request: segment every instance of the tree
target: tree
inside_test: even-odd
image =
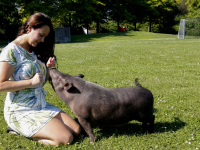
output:
[[[5,37],[3,37],[11,40],[13,40],[15,38],[20,24],[21,24],[20,19],[20,15],[18,14],[18,10],[16,4],[14,0],[8,0],[10,1],[5,0],[1,0],[0,3],[0,27],[3,32],[4,30]]]
[[[200,1],[198,0],[188,0],[186,1],[187,9],[188,12],[186,16],[188,18],[200,18],[200,9],[199,11],[200,7]]]
[[[152,28],[154,32],[168,32],[170,29],[172,32],[172,26],[177,23],[174,20],[175,16],[189,13],[187,16],[198,18],[200,15],[199,9],[200,5],[198,0],[132,0],[134,1],[126,0],[121,1],[119,0],[25,0],[27,1],[19,0],[0,0],[0,18],[1,20],[0,25],[1,29],[5,29],[5,25],[17,22],[16,19],[20,20],[21,16],[23,21],[32,14],[36,12],[41,12],[45,13],[51,17],[54,27],[71,27],[82,26],[86,27],[88,32],[89,24],[96,21],[97,29],[98,34],[100,30],[99,25],[107,21],[107,19],[117,22],[117,27],[119,27],[120,23],[126,23],[128,22],[134,25],[136,31],[136,23],[148,23],[148,31],[151,32]],[[155,30],[155,25],[156,27],[157,30]]]
[[[103,16],[102,11],[103,7],[102,7],[104,4],[97,0],[60,0],[57,5],[57,12],[56,10],[57,16],[52,18],[54,22],[59,22],[57,26],[66,27],[72,27],[83,26],[87,28],[87,33],[88,31],[89,24],[93,21],[96,21],[98,25],[98,23],[100,23],[103,18],[101,17]]]
[[[96,15],[93,17],[95,18],[93,18],[96,23],[97,29],[97,33],[100,33],[100,23],[104,23],[105,21],[106,19],[107,21],[108,15],[108,5],[106,4],[107,2],[107,0],[101,0],[101,3],[100,1],[96,1],[98,2],[94,4],[94,6],[96,11]]]
[[[99,19],[99,15],[97,11],[95,9],[98,4],[98,1],[96,0],[77,0],[74,4],[73,9],[74,7],[74,12],[72,16],[73,22],[74,24],[78,24],[83,26],[87,28],[87,34],[88,32],[89,24],[93,22],[91,21],[95,21],[95,19]]]
[[[148,1],[143,0],[139,0],[131,1],[127,0],[126,9],[127,7],[127,14],[126,12],[127,17],[127,21],[131,23],[135,26],[135,32],[136,30],[136,23],[141,22],[139,23],[145,22],[145,21],[147,17],[147,16],[151,16],[151,19],[153,15],[149,15],[152,14],[154,14],[154,9],[151,8],[153,7],[146,2]],[[155,14],[154,16],[156,16]],[[150,21],[151,23],[151,20]]]
[[[146,1],[145,10],[147,11],[145,11],[147,15],[146,19],[148,23],[148,32],[151,32],[152,24],[152,22],[154,22],[158,16],[159,15],[159,11],[157,9],[159,1],[160,0],[144,0]]]
[[[154,28],[154,32],[171,33],[175,33],[173,26],[176,24],[175,19],[176,15],[179,13],[177,5],[178,3],[174,0],[151,0],[153,1],[148,1],[148,5],[149,3],[152,9],[150,9],[149,13],[147,13],[149,17],[149,31],[151,31],[151,26],[152,24],[157,28]]]
[[[176,0],[178,9],[180,13],[180,14],[177,15],[183,15],[188,13],[187,7],[186,0]]]
[[[27,17],[37,12],[42,12],[52,17],[55,16],[57,16],[56,11],[58,10],[59,2],[58,0],[24,0],[26,1],[22,0],[16,0],[16,2],[18,5],[20,13],[22,16],[23,17]]]
[[[121,22],[125,20],[127,20],[128,17],[127,12],[126,6],[127,6],[126,0],[123,1],[119,0],[109,0],[108,4],[107,2],[108,6],[109,11],[108,9],[108,11],[109,19],[113,20],[117,22],[117,27],[121,26],[120,25],[120,21]]]
[[[53,15],[53,21],[55,26],[58,27],[71,27],[72,25],[72,17],[75,12],[74,9],[76,0],[57,0],[57,4],[55,5],[58,6],[54,8],[54,12],[56,12],[56,15]]]

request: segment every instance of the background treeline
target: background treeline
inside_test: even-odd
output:
[[[97,33],[109,32],[113,32],[117,31],[119,26],[124,26],[128,27],[127,30],[144,31],[154,32],[159,33],[164,33],[177,34],[180,19],[187,18],[200,18],[200,0],[0,0],[0,40],[7,39],[11,40],[15,37],[19,27],[27,18],[27,17],[36,12],[42,12],[48,14],[52,19],[55,28],[58,27],[71,27],[71,31],[72,35],[78,34],[82,34],[82,26],[93,31]]]

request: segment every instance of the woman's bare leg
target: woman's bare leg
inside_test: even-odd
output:
[[[62,144],[71,144],[73,140],[73,134],[77,135],[80,134],[80,126],[69,116],[65,113],[61,111],[57,116],[56,116],[39,131],[34,135],[31,138],[37,141],[46,145],[52,145],[54,146]]]
[[[76,136],[78,136],[81,132],[81,128],[79,124],[75,121],[68,115],[64,112],[62,110],[56,117],[64,123],[67,129],[68,128],[71,132],[71,133],[75,135]]]

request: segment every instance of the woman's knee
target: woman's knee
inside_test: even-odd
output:
[[[71,144],[73,141],[73,135],[71,134],[65,134],[67,135],[62,135],[58,137],[55,139],[54,138],[55,145],[62,145],[62,144],[66,145],[67,144]]]

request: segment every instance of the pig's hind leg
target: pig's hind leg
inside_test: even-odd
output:
[[[148,132],[150,133],[154,133],[154,125],[155,117],[153,114],[151,118],[149,121],[143,121],[142,123],[142,127],[143,131],[147,132],[147,127],[147,123],[151,124],[149,126],[149,131]]]
[[[152,118],[150,122],[150,126],[149,133],[154,133],[155,132],[154,129],[155,116],[153,115],[152,114]]]
[[[142,130],[146,132],[147,132],[147,122],[142,122]]]

